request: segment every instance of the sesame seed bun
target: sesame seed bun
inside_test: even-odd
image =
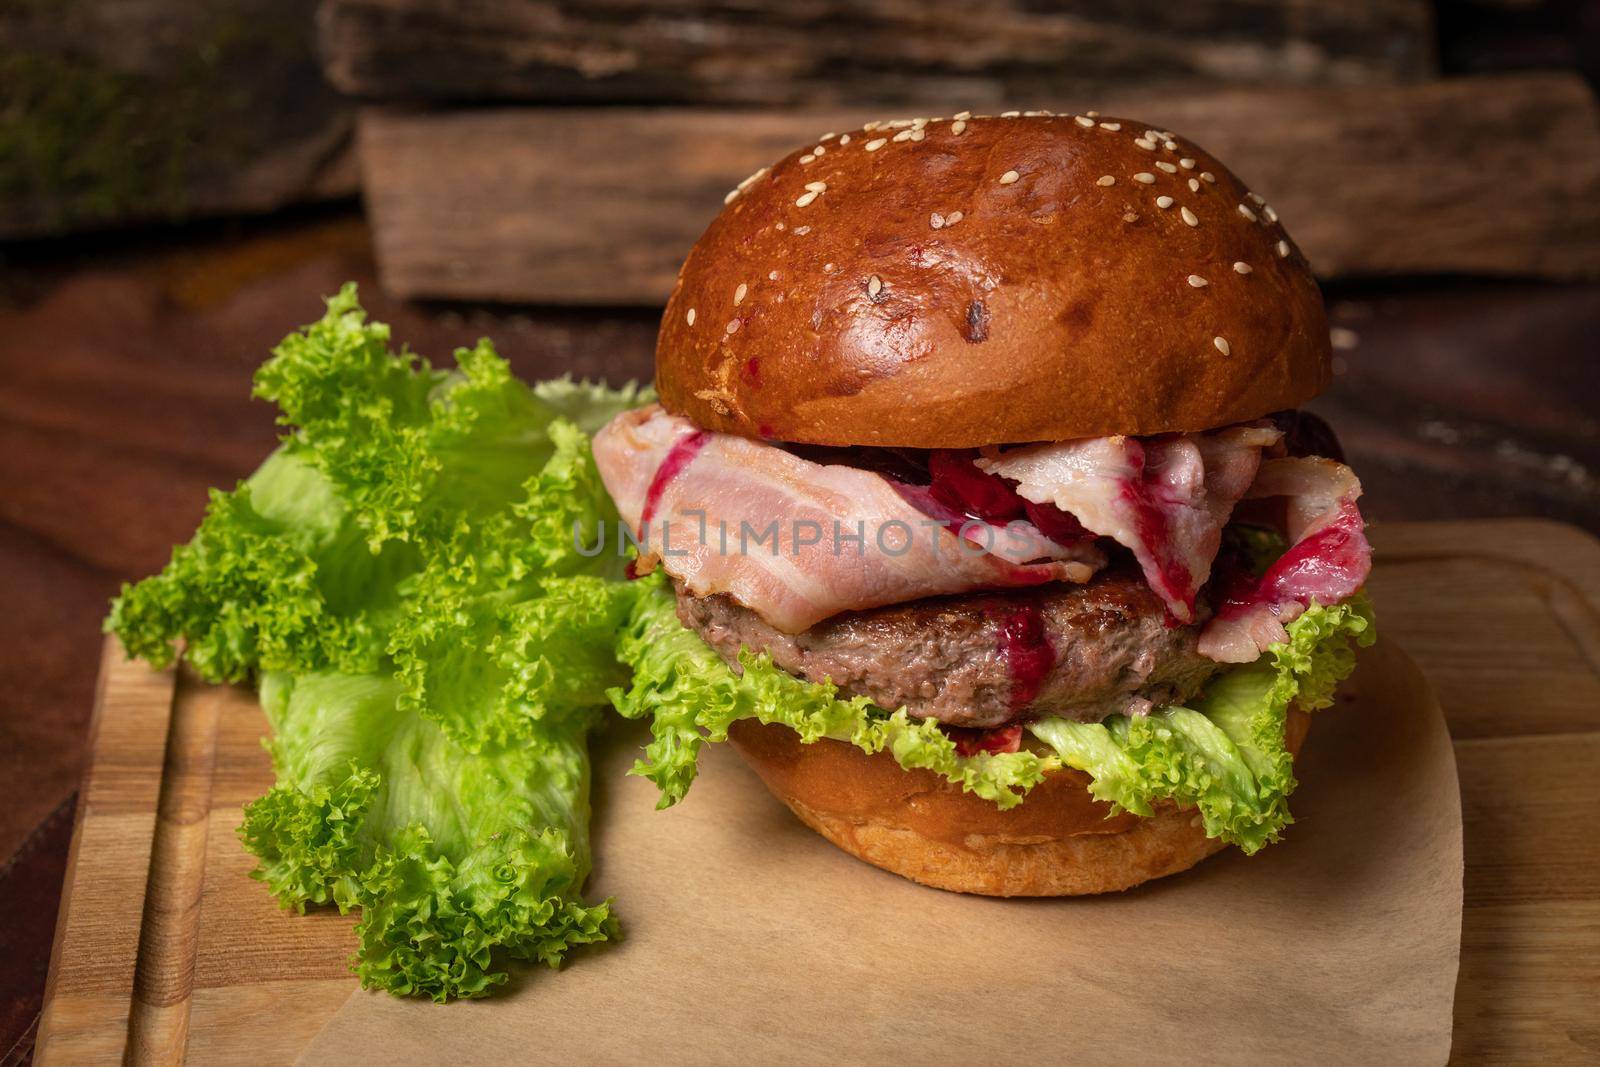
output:
[[[1130,119],[1024,115],[885,123],[807,145],[741,183],[685,261],[664,317],[657,350],[657,385],[664,407],[711,430],[805,443],[913,447],[963,447],[1090,436],[1203,430],[1298,406],[1325,388],[1331,374],[1328,332],[1319,288],[1271,209],[1203,148]]]
[[[1225,846],[1206,836],[1196,812],[1165,805],[1152,816],[1110,815],[1110,808],[1088,794],[1089,776],[1070,768],[1050,772],[1019,806],[1003,811],[927,770],[903,770],[888,753],[867,754],[847,743],[825,739],[808,745],[786,726],[739,720],[731,725],[728,739],[773,792],[806,824],[840,848],[869,863],[923,884],[952,891],[995,896],[1067,896],[1117,891],[1188,869]],[[1292,708],[1286,727],[1290,751],[1297,754],[1309,727],[1309,716]]]

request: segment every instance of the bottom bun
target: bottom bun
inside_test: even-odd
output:
[[[845,851],[869,863],[922,884],[953,891],[994,896],[1067,896],[1122,890],[1187,869],[1225,846],[1206,836],[1198,812],[1164,803],[1149,817],[1118,813],[1088,794],[1089,775],[1067,767],[1049,773],[1020,806],[1004,811],[928,770],[903,770],[888,753],[868,754],[846,742],[826,739],[807,745],[788,727],[741,720],[730,726],[729,740],[772,792],[807,825]],[[1290,751],[1297,753],[1309,726],[1309,716],[1291,709],[1286,726]]]

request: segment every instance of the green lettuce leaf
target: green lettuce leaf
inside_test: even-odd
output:
[[[630,686],[611,690],[611,702],[624,717],[651,719],[652,740],[632,773],[651,779],[661,791],[660,808],[681,800],[696,775],[698,755],[703,743],[725,741],[729,725],[741,719],[783,724],[798,733],[804,744],[827,738],[849,741],[868,752],[888,751],[904,769],[925,768],[1006,809],[1016,805],[1057,761],[1026,751],[963,757],[935,721],[910,718],[903,709],[889,713],[862,697],[840,699],[835,686],[805,682],[772,665],[769,656],[740,652],[741,673],[735,673],[709,646],[677,620],[672,592],[657,576],[635,584],[642,589],[618,646],[618,656],[633,672]]]
[[[262,862],[258,874],[287,907],[328,904],[362,910],[357,969],[368,986],[438,998],[480,995],[505,977],[505,958],[559,960],[568,947],[608,937],[614,929],[608,905],[585,905],[578,896],[588,867],[586,732],[608,689],[626,679],[614,643],[638,596],[615,553],[585,554],[599,523],[617,520],[594,466],[586,432],[649,395],[563,380],[532,388],[518,381],[487,342],[456,352],[452,371],[390,346],[388,327],[367,321],[351,285],[329,300],[325,317],[284,340],[256,376],[256,395],[277,403],[286,432],[276,453],[231,493],[216,492],[201,527],[161,574],[123,589],[106,623],[130,652],[165,667],[181,653],[208,680],[262,679],[278,785],[249,808],[242,837]]]
[[[1220,838],[1251,854],[1279,838],[1282,828],[1292,822],[1286,800],[1297,784],[1285,737],[1287,711],[1292,703],[1309,712],[1331,704],[1334,689],[1355,667],[1355,647],[1370,645],[1376,637],[1369,603],[1360,596],[1336,606],[1314,605],[1287,627],[1289,639],[1252,664],[1235,668],[1215,678],[1194,708],[1172,707],[1144,717],[1113,716],[1101,723],[1079,723],[1049,718],[1030,725],[1030,731],[1054,750],[1064,763],[1091,775],[1090,793],[1119,810],[1149,816],[1161,800],[1199,809],[1209,837]]]
[[[231,494],[214,490],[205,517],[191,542],[175,549],[168,567],[159,575],[122,588],[105,625],[118,636],[129,653],[164,668],[174,662],[181,639],[187,662],[207,680],[236,682],[246,679],[257,669],[298,671],[331,668],[355,672],[377,669],[383,652],[383,631],[397,613],[397,578],[419,569],[420,557],[412,546],[390,543],[375,553],[324,475],[295,453],[279,450]]]
[[[243,681],[259,670],[368,672],[382,668],[390,630],[401,615],[405,579],[464,555],[467,540],[486,552],[514,549],[481,565],[508,586],[544,572],[620,577],[622,562],[611,553],[585,559],[573,549],[572,523],[591,536],[597,523],[615,516],[593,467],[584,430],[650,397],[648,391],[560,381],[533,389],[517,380],[487,342],[457,352],[455,371],[438,370],[411,352],[390,352],[388,326],[367,321],[351,284],[329,301],[324,318],[285,339],[256,374],[256,394],[281,406],[280,422],[292,427],[275,453],[231,493],[214,491],[206,517],[190,543],[177,548],[163,573],[122,589],[105,624],[132,654],[164,667],[174,662],[181,641],[187,661],[208,681]]]
[[[593,382],[574,380],[569,374],[560,378],[544,380],[531,386],[535,395],[586,435],[593,435],[622,411],[654,402],[656,398],[653,388],[631,382],[618,389]]]
[[[261,699],[273,728],[272,753],[279,784],[248,807],[240,838],[262,861],[255,873],[289,909],[324,904],[361,911],[356,969],[364,985],[439,1000],[482,996],[507,978],[502,959],[540,960],[554,967],[571,948],[617,936],[609,901],[587,906],[576,897],[590,866],[586,722],[570,721],[555,729],[541,728],[513,743],[467,751],[453,744],[436,723],[401,709],[399,683],[377,675],[269,674],[262,681]]]
[[[1354,645],[1370,644],[1375,636],[1364,597],[1331,607],[1314,606],[1288,627],[1290,639],[1256,663],[1221,674],[1195,708],[1171,707],[1147,716],[1113,716],[1098,724],[1045,719],[1029,726],[1047,751],[962,756],[935,723],[879,708],[864,698],[841,699],[833,685],[804,682],[773,666],[768,657],[741,652],[739,674],[676,618],[671,592],[652,578],[652,589],[639,598],[620,642],[618,655],[633,671],[631,686],[611,691],[612,704],[626,717],[651,719],[652,739],[633,771],[657,783],[663,808],[682,799],[694,778],[702,745],[725,740],[730,723],[746,718],[787,725],[807,744],[825,737],[850,742],[868,752],[889,751],[903,768],[926,768],[1005,809],[1017,805],[1047,771],[1065,763],[1092,775],[1091,793],[1120,810],[1150,816],[1157,802],[1169,800],[1199,809],[1209,833],[1254,853],[1291,821],[1285,800],[1295,785],[1283,730],[1291,700],[1307,710],[1327,705],[1334,687],[1354,668]]]

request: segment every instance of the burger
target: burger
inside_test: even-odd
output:
[[[1354,477],[1326,424],[1299,409],[1330,382],[1329,336],[1319,287],[1272,207],[1202,148],[1173,132],[1098,114],[1013,113],[888,121],[821,137],[742,181],[686,259],[662,319],[656,358],[657,403],[621,414],[594,437],[593,454],[645,590],[621,641],[634,681],[611,696],[623,713],[651,720],[653,739],[636,770],[660,784],[665,805],[685,795],[702,745],[729,740],[775,795],[827,840],[869,863],[934,887],[999,896],[1099,894],[1182,871],[1230,844],[1250,854],[1282,836],[1310,713],[1325,706],[1375,631],[1361,588],[1371,566]]]

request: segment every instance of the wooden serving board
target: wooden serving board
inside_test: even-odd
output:
[[[1600,842],[1593,831],[1600,798],[1600,542],[1574,528],[1537,520],[1378,525],[1372,532],[1378,560],[1370,583],[1384,633],[1404,646],[1435,683],[1456,743],[1465,821],[1465,907],[1454,1041],[1456,1059],[1528,1062],[1593,1061],[1600,1053]],[[300,917],[282,913],[263,887],[247,877],[253,863],[235,838],[243,804],[271,787],[272,771],[259,741],[266,724],[248,690],[203,685],[182,673],[154,673],[107,643],[95,708],[91,765],[82,790],[37,1049],[40,1064],[291,1062],[356,986],[346,967],[354,920],[325,911]]]

